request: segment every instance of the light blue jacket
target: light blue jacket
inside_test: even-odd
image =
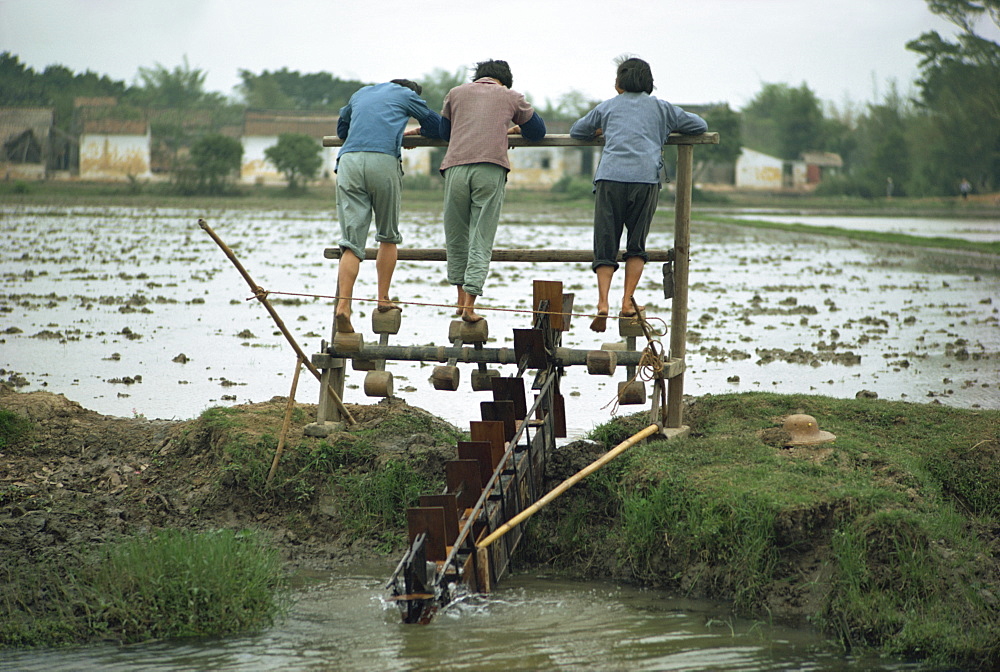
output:
[[[411,117],[421,121],[421,135],[431,138],[439,138],[440,116],[429,109],[425,102],[412,89],[390,82],[361,88],[353,94],[346,106],[341,109],[337,127],[337,134],[344,142],[340,154],[351,152],[376,152],[388,154],[401,158],[402,136],[408,121]]]
[[[620,182],[660,184],[659,176],[662,166],[662,148],[671,132],[696,135],[706,132],[707,124],[701,117],[643,92],[626,92],[601,103],[590,112],[571,126],[570,136],[577,139],[594,139],[597,129],[602,129],[605,143],[601,158],[594,179]]]

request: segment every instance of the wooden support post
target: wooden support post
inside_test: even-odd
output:
[[[290,390],[278,444],[269,472],[266,478],[265,487],[269,488],[270,486],[282,455],[294,408],[296,391],[303,362],[301,358],[297,358]]]
[[[676,190],[674,248],[674,294],[671,313],[670,348],[669,357],[684,360],[686,352],[686,334],[688,303],[688,288],[691,202],[693,169],[693,147],[689,145],[678,145]],[[668,385],[667,414],[667,428],[681,428],[683,421],[683,373],[670,379]]]

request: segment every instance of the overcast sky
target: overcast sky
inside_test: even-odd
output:
[[[241,68],[255,73],[284,67],[304,73],[325,71],[341,78],[375,82],[404,76],[415,80],[439,67],[452,72],[490,57],[510,62],[516,88],[538,105],[576,88],[593,100],[613,96],[614,57],[627,51],[651,62],[658,96],[677,104],[727,102],[738,110],[754,97],[764,83],[806,84],[823,100],[839,106],[875,101],[894,79],[906,93],[918,75],[916,55],[906,50],[906,42],[933,28],[947,36],[955,35],[955,27],[930,13],[924,0],[508,0],[419,0],[411,3],[397,0],[0,0],[0,51],[10,51],[37,71],[58,63],[78,72],[89,70],[134,84],[139,67],[162,65],[172,71],[186,56],[191,67],[207,72],[206,90],[232,95]],[[997,29],[989,23],[982,34],[998,40]]]

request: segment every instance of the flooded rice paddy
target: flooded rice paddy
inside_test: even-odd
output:
[[[0,209],[0,354],[2,376],[26,390],[47,389],[108,415],[187,420],[210,406],[262,401],[289,392],[296,356],[240,275],[196,221],[202,216],[237,255],[307,354],[318,353],[322,340],[331,338],[336,263],[323,258],[323,250],[334,245],[339,231],[331,212],[194,211],[163,209],[7,207]],[[912,248],[861,244],[850,240],[699,223],[695,212],[692,229],[686,394],[760,390],[851,398],[862,392],[887,399],[975,408],[1000,408],[1000,325],[997,320],[1000,295],[996,257]],[[576,297],[576,313],[595,311],[596,291],[589,263],[494,264],[480,305],[489,322],[492,347],[512,346],[512,328],[529,327],[532,279],[560,280]],[[395,345],[446,345],[454,289],[445,283],[443,263],[399,262],[391,291],[405,305],[401,332],[389,341]],[[583,209],[524,214],[509,206],[497,235],[496,247],[586,249],[590,240],[590,214]],[[469,393],[471,368],[464,369],[458,393],[435,391],[428,381],[433,364],[390,363],[396,395],[462,427],[478,417],[478,404],[488,393]],[[613,378],[589,376],[582,367],[563,378],[571,439],[608,419],[623,369]],[[404,246],[437,248],[444,244],[439,212],[404,212]],[[637,294],[650,316],[670,323],[670,301],[663,299],[660,264],[650,263]],[[619,339],[613,321],[605,335],[589,331],[589,318],[576,316],[562,344],[590,350]],[[931,220],[935,235],[997,235],[998,222]],[[672,247],[672,217],[655,222],[648,247]],[[374,262],[363,263],[355,297],[375,296]],[[363,372],[350,372],[345,402],[375,403],[363,394]],[[355,325],[371,343],[370,303],[356,302]],[[303,374],[296,397],[307,402],[318,400],[318,382]],[[911,230],[911,220],[867,220],[880,230]],[[619,272],[611,295],[622,290]]]

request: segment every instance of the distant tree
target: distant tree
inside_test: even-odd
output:
[[[702,115],[708,124],[708,132],[718,132],[720,136],[720,143],[716,145],[707,145],[698,148],[696,155],[698,159],[698,164],[695,169],[695,179],[697,183],[699,175],[711,164],[734,164],[741,152],[742,143],[741,132],[741,119],[739,113],[731,109],[727,102],[710,106]]]
[[[429,108],[433,111],[438,112],[442,110],[444,98],[451,89],[468,81],[464,69],[460,68],[452,72],[440,68],[436,68],[416,81],[421,85],[423,90],[421,96],[426,101]],[[399,76],[405,77],[405,74]]]
[[[233,138],[219,134],[209,134],[199,139],[192,145],[187,160],[175,170],[175,185],[182,194],[222,194],[229,190],[232,178],[238,176],[241,167],[243,148],[240,142]]]
[[[277,144],[265,149],[265,156],[277,169],[285,175],[288,182],[288,188],[293,191],[298,189],[300,180],[304,181],[315,178],[322,164],[321,147],[313,138],[305,134],[287,133],[280,135]]]
[[[920,55],[921,78],[917,82],[921,92],[919,103],[925,117],[918,122],[923,131],[913,179],[915,189],[922,193],[956,193],[959,181],[964,178],[971,179],[977,190],[986,191],[1000,187],[1000,97],[1000,44],[978,34],[978,24],[986,18],[1000,28],[1000,0],[927,0],[930,10],[954,23],[962,31],[954,42],[948,41],[935,31],[927,32],[907,44],[908,49]]]
[[[133,92],[135,103],[153,107],[184,109],[192,108],[210,102],[218,102],[219,94],[208,94],[204,89],[204,82],[208,72],[190,66],[185,55],[182,65],[176,66],[173,70],[169,70],[159,63],[150,68],[140,67],[138,71],[138,84]]]
[[[575,121],[583,116],[596,106],[601,101],[589,98],[581,91],[573,89],[557,97],[556,102],[546,99],[545,104],[537,108],[540,116],[547,121]]]
[[[335,112],[345,105],[353,93],[365,84],[355,80],[342,80],[326,72],[304,74],[284,68],[275,72],[263,71],[259,75],[244,69],[239,71],[241,82],[237,89],[249,107],[273,109],[329,110]]]
[[[803,151],[825,150],[824,119],[821,102],[805,83],[796,88],[785,84],[775,84],[767,83],[743,111],[742,135],[745,144],[754,149],[786,159],[797,159]]]

